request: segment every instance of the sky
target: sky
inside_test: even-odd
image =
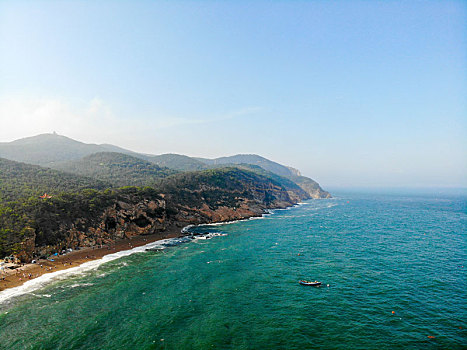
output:
[[[0,143],[53,131],[86,143],[111,143],[134,151],[154,154],[175,153],[211,158],[242,153],[254,153],[296,168],[325,186],[370,186],[392,187],[467,186],[467,1],[86,1],[16,1],[0,1]]]

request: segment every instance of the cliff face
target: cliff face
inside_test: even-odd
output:
[[[88,145],[57,135],[42,135],[0,145],[0,155],[6,152],[9,156],[39,164],[52,164],[71,173],[0,159],[0,257],[15,255],[25,261],[67,248],[105,244],[121,238],[139,235],[159,233],[163,235],[169,227],[180,227],[190,224],[198,224],[240,219],[261,215],[267,208],[283,208],[309,198],[329,198],[330,194],[311,179],[301,176],[298,170],[284,166],[256,155],[240,155],[212,160],[199,160],[179,155],[166,155],[158,157],[182,169],[207,169],[202,171],[179,172],[154,165],[155,157],[139,155],[107,145]],[[121,153],[108,153],[109,149]],[[69,162],[57,164],[60,160]],[[89,155],[79,160],[84,155]]]
[[[274,200],[266,202],[264,197],[261,199],[257,198],[248,198],[237,196],[236,199],[237,203],[233,206],[220,205],[210,206],[205,203],[199,207],[195,208],[181,205],[177,207],[177,212],[173,218],[175,224],[181,227],[191,224],[203,224],[207,223],[231,221],[236,220],[259,216],[265,213],[268,209],[285,208],[298,203],[298,197],[292,198],[285,191],[281,193],[284,198],[275,198]]]
[[[180,229],[191,224],[203,224],[207,223],[229,221],[248,218],[262,215],[269,208],[284,208],[296,203],[285,201],[277,201],[268,205],[250,200],[240,199],[238,207],[219,206],[214,209],[205,204],[198,208],[179,206],[176,211],[172,209],[167,210],[166,200],[145,200],[135,203],[128,201],[119,201],[106,209],[99,218],[90,220],[85,218],[76,218],[72,225],[60,225],[60,235],[64,239],[54,245],[38,246],[34,243],[34,238],[25,241],[17,257],[24,261],[30,261],[36,256],[46,256],[54,252],[69,248],[88,247],[108,244],[120,239],[141,235],[160,233],[162,238],[169,227],[176,227]]]
[[[90,225],[86,225],[83,218],[78,218],[69,230],[67,230],[66,245],[72,248],[80,246],[91,246],[110,243],[117,239],[128,238],[138,235],[145,235],[165,231],[167,227],[167,223],[166,204],[164,200],[151,200],[145,199],[136,203],[122,201],[118,201],[113,205],[105,210],[99,219]],[[89,226],[84,230],[79,228]]]
[[[292,178],[292,180],[300,186],[309,196],[309,198],[319,199],[324,198],[330,198],[332,197],[330,193],[322,189],[318,183],[311,179],[307,177],[301,176],[297,176]]]
[[[128,195],[127,198],[120,198],[112,203],[97,217],[77,217],[67,223],[63,222],[59,227],[57,234],[59,238],[55,244],[47,245],[39,245],[36,239],[36,244],[23,245],[22,260],[30,260],[35,256],[44,257],[54,252],[61,251],[62,249],[82,247],[89,247],[112,243],[119,239],[128,238],[139,235],[146,235],[165,232],[170,222],[167,217],[166,202],[164,199],[152,198],[139,199]]]
[[[108,244],[120,239],[140,235],[160,233],[163,238],[169,228],[181,228],[188,225],[236,220],[262,215],[267,209],[288,207],[304,199],[303,192],[294,193],[270,181],[265,181],[253,174],[241,173],[246,177],[234,184],[229,180],[229,186],[212,180],[212,178],[199,178],[193,183],[173,191],[169,184],[166,188],[166,193],[162,194],[151,191],[143,194],[137,191],[113,194],[101,199],[102,209],[89,215],[89,203],[98,203],[94,200],[85,199],[75,211],[63,213],[52,228],[50,220],[57,217],[55,213],[64,211],[52,202],[44,203],[44,209],[40,211],[42,220],[37,220],[35,224],[35,233],[23,242],[18,256],[24,261],[29,261],[35,257],[44,257],[67,248],[87,247]],[[48,220],[44,220],[44,210],[49,210]],[[222,173],[228,176],[233,174],[227,170]],[[180,184],[178,179],[174,184]]]

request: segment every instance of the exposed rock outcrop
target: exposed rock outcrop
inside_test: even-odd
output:
[[[301,176],[297,176],[292,178],[292,180],[296,183],[308,194],[309,198],[319,199],[322,198],[330,198],[332,197],[330,193],[322,189],[319,184],[315,181],[307,177]]]
[[[309,184],[308,192],[301,189],[253,172],[245,171],[234,168],[225,168],[200,172],[178,174],[164,180],[159,189],[130,187],[115,190],[97,191],[90,190],[44,201],[35,202],[34,215],[30,217],[31,225],[22,241],[17,255],[24,261],[29,261],[34,257],[43,257],[67,248],[88,247],[109,244],[123,238],[159,233],[163,236],[168,228],[181,228],[185,226],[243,219],[263,215],[268,209],[289,207],[303,200],[311,197],[310,193],[315,193],[318,198],[327,195],[313,183]]]
[[[139,235],[147,235],[157,233],[163,233],[170,227],[182,227],[192,224],[200,224],[229,221],[259,216],[271,208],[284,208],[295,204],[301,199],[297,196],[292,196],[285,190],[272,186],[269,188],[255,189],[247,193],[231,192],[230,199],[236,204],[232,205],[225,205],[227,199],[223,198],[209,205],[204,201],[200,206],[190,206],[176,198],[148,198],[140,199],[130,196],[125,199],[120,198],[104,209],[100,216],[91,218],[79,217],[69,222],[60,224],[59,236],[64,238],[55,244],[46,246],[34,245],[34,239],[25,241],[22,246],[21,259],[28,262],[35,256],[46,256],[51,253],[70,248],[97,246],[111,243],[121,239]],[[194,191],[197,196],[208,196],[211,191],[220,190],[213,188],[205,188],[201,191]]]
[[[146,235],[155,233],[165,231],[167,227],[166,206],[165,200],[148,200],[146,199],[135,204],[122,201],[117,202],[112,206],[106,209],[94,225],[88,225],[81,219],[77,219],[68,232],[66,242],[66,246],[72,248],[80,246],[91,246],[111,243],[117,239],[128,238],[138,235]],[[89,226],[85,231],[78,228]]]

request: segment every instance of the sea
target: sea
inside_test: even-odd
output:
[[[0,349],[463,349],[467,349],[467,195],[465,191],[360,191],[338,190],[332,199],[310,200],[285,210],[274,210],[261,218],[217,225],[191,227],[186,230],[199,235],[194,238],[170,239],[111,255],[99,261],[31,281],[24,286],[0,292]],[[322,282],[320,287],[304,286],[297,283],[302,279]]]

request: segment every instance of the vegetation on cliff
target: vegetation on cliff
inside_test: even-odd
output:
[[[261,214],[267,208],[290,206],[305,196],[303,191],[294,194],[279,181],[252,171],[236,168],[223,168],[175,174],[159,180],[155,187],[126,187],[115,189],[82,189],[73,181],[61,183],[62,192],[55,191],[51,198],[39,198],[37,189],[34,196],[30,196],[28,191],[21,191],[29,195],[3,202],[0,206],[0,256],[14,254],[25,260],[30,260],[34,254],[39,255],[48,247],[59,249],[85,244],[100,244],[120,238],[128,234],[153,233],[170,225],[184,225],[192,223],[207,223],[212,221],[242,218]],[[42,176],[36,181],[35,186],[42,189],[49,188],[56,176],[65,175],[57,171],[30,165],[31,178],[35,179],[34,173],[43,171],[52,177]],[[2,183],[6,189],[13,183],[7,181]],[[82,179],[73,174],[69,179]],[[24,165],[17,163],[21,170]],[[68,192],[66,184],[71,184]]]
[[[212,160],[198,159],[176,154],[167,154],[158,156],[139,154],[115,146],[86,144],[55,134],[45,134],[8,143],[0,143],[0,156],[49,166],[53,169],[0,158],[0,256],[14,254],[26,261],[35,256],[63,248],[101,244],[128,236],[160,232],[172,225],[180,226],[238,219],[261,215],[268,208],[286,207],[308,198],[326,198],[331,196],[311,179],[301,176],[297,170],[256,155],[240,155]]]
[[[258,172],[258,171],[268,176],[276,175],[275,179],[284,182],[287,178],[289,182],[287,186],[295,187],[293,184],[298,185],[301,189],[307,193],[309,197],[316,198],[330,198],[331,196],[328,192],[323,190],[316,181],[304,176],[302,176],[298,170],[291,167],[288,167],[255,154],[240,154],[227,157],[222,157],[214,159],[196,158],[198,160],[203,162],[211,167],[228,166],[237,166],[243,168],[250,166],[254,171]]]
[[[161,181],[158,186],[161,192],[166,194],[171,200],[174,203],[191,207],[199,208],[206,204],[208,206],[213,209],[223,206],[230,207],[234,207],[238,206],[240,200],[254,200],[267,206],[276,201],[285,201],[293,204],[294,200],[290,198],[286,188],[278,181],[252,171],[243,170],[238,168],[221,168],[219,169],[212,169],[196,172],[181,173],[167,178]]]
[[[331,194],[328,192],[323,190],[317,182],[307,177],[301,176],[293,176],[289,178],[292,181],[302,188],[311,198],[331,198]]]
[[[160,195],[152,188],[125,187],[120,189],[114,189],[100,190],[88,189],[73,193],[62,193],[47,199],[43,199],[36,197],[23,198],[0,205],[0,256],[15,254],[26,260],[32,257],[35,248],[46,246],[60,246],[66,244],[70,229],[74,226],[81,231],[86,232],[89,228],[98,226],[100,218],[104,210],[120,201],[136,203],[148,198],[153,199],[161,199]],[[27,243],[31,246],[26,247]]]
[[[257,165],[248,164],[244,163],[238,164],[227,164],[217,165],[217,169],[224,168],[236,168],[252,172],[261,175],[266,178],[273,180],[283,188],[299,197],[300,200],[309,198],[310,197],[307,191],[303,190],[298,184],[286,177],[280,176]]]

